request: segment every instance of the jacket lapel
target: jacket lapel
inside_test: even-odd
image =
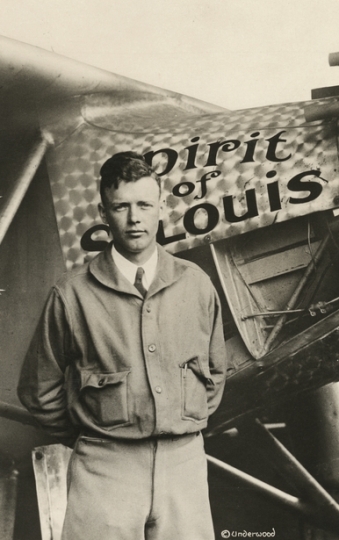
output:
[[[89,264],[89,271],[94,277],[98,281],[107,287],[108,287],[117,291],[138,296],[139,294],[135,288],[118,269],[113,260],[111,252],[112,248],[112,242],[108,244],[105,250],[95,257]]]

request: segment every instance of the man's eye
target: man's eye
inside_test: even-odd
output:
[[[140,206],[143,208],[148,208],[152,207],[152,204],[147,202],[142,202]]]
[[[125,210],[126,206],[124,205],[115,205],[117,206],[113,206],[113,211],[117,211],[117,212]]]

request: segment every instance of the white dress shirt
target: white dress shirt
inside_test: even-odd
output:
[[[137,265],[131,262],[120,254],[113,245],[112,250],[112,257],[114,261],[120,272],[125,276],[128,281],[134,285],[136,276],[137,269],[141,266],[144,270],[144,273],[142,283],[146,290],[148,290],[155,276],[158,259],[158,251],[156,247],[151,257],[142,265]]]

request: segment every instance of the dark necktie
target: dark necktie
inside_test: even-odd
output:
[[[144,274],[145,273],[143,268],[142,267],[138,267],[137,269],[136,276],[135,280],[134,285],[141,294],[144,298],[145,296],[147,291],[143,285],[142,281]]]

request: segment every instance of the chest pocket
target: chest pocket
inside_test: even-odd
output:
[[[182,418],[193,420],[198,422],[204,420],[208,417],[207,391],[206,387],[208,383],[214,384],[213,383],[209,369],[202,364],[197,357],[195,357],[180,365],[182,371],[181,376],[182,400]]]
[[[90,415],[95,424],[101,426],[112,427],[124,425],[129,423],[129,416],[127,396],[128,394],[128,376],[131,370],[114,373],[93,373],[82,369],[81,376],[81,381],[80,400]]]

